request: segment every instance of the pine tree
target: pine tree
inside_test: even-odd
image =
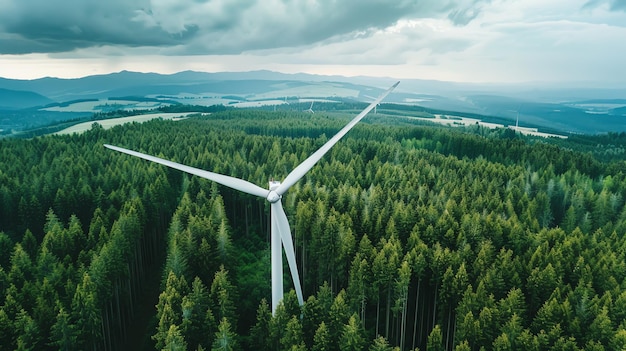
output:
[[[381,336],[378,336],[369,348],[369,351],[392,351],[392,347],[390,346],[385,338]]]
[[[388,240],[384,237],[380,243],[381,247],[374,259],[372,266],[372,270],[374,274],[374,285],[378,292],[377,301],[377,309],[376,330],[378,334],[380,303],[382,299],[381,295],[386,296],[384,300],[387,304],[385,323],[385,337],[389,336],[391,306],[392,296],[392,284],[395,279],[401,257],[398,256],[401,252],[400,244],[395,234],[392,232]]]
[[[222,265],[219,271],[216,272],[211,286],[210,293],[211,299],[213,302],[213,315],[219,320],[226,319],[233,322],[237,321],[236,310],[234,303],[237,299],[237,294],[235,288],[231,283],[228,275],[228,271]]]
[[[0,344],[9,349],[12,347],[14,338],[14,321],[11,320],[2,307],[0,307]]]
[[[158,323],[156,332],[152,337],[155,343],[157,349],[161,349],[165,347],[165,342],[171,326],[174,325],[179,326],[182,322],[182,306],[183,298],[187,293],[188,287],[184,277],[179,278],[172,272],[170,272],[166,283],[165,291],[160,294],[157,306],[157,315]]]
[[[97,305],[96,289],[90,278],[89,274],[85,271],[82,283],[76,286],[76,291],[72,300],[72,312],[71,310],[72,319],[75,323],[77,332],[77,340],[76,347],[86,350],[89,349],[96,350],[101,337],[102,323],[100,311]]]
[[[365,342],[361,328],[361,325],[356,314],[353,314],[350,318],[347,324],[343,326],[343,330],[339,342],[339,347],[341,351],[359,351],[363,350],[365,346]]]
[[[351,304],[353,307],[359,310],[359,316],[363,323],[365,322],[365,315],[367,304],[367,298],[370,293],[370,282],[371,273],[369,265],[366,259],[362,257],[360,253],[357,253],[353,261],[349,276],[348,289],[348,296],[350,296]]]
[[[165,345],[161,351],[187,351],[187,344],[184,338],[181,334],[180,331],[176,325],[171,325],[168,331],[165,341]]]
[[[349,307],[345,300],[345,291],[341,290],[334,299],[333,303],[330,308],[328,316],[329,324],[328,324],[330,335],[331,340],[340,340],[343,330],[343,326],[348,323],[350,316],[351,316]]]
[[[435,325],[428,337],[427,348],[426,346],[426,351],[442,351],[444,350],[443,343],[443,339],[441,329],[439,325]]]
[[[239,350],[237,339],[237,335],[231,330],[231,326],[226,318],[222,318],[222,319],[218,327],[218,330],[215,334],[215,339],[212,346],[211,351],[235,351]]]
[[[61,308],[56,318],[56,321],[51,330],[50,340],[50,344],[55,346],[62,351],[66,351],[75,350],[77,344],[77,340],[75,330],[75,326],[71,324],[69,314],[62,308]]]
[[[305,349],[304,340],[303,342],[302,326],[298,317],[292,315],[292,317],[287,324],[285,331],[280,341],[283,350],[296,350]]]
[[[270,333],[270,323],[272,317],[271,312],[266,300],[262,299],[257,310],[257,316],[255,325],[252,328],[250,334],[250,346],[254,346],[254,348],[260,351],[268,351],[272,350],[271,344]]]
[[[330,333],[324,321],[322,321],[316,331],[314,337],[312,346],[311,351],[330,351],[332,350],[331,346],[331,342]]]
[[[180,332],[184,337],[190,349],[195,349],[200,345],[208,347],[212,344],[214,332],[216,329],[216,323],[210,307],[210,298],[207,290],[200,278],[196,277],[193,282],[191,291],[188,295],[183,297],[182,304],[182,323],[180,327]]]
[[[396,298],[394,309],[400,313],[400,349],[404,349],[406,332],[408,297],[408,293],[411,276],[411,269],[407,259],[405,258],[398,269],[398,278],[395,283],[395,287],[394,287]]]
[[[37,240],[31,231],[27,229],[22,239],[21,244],[23,249],[29,254],[30,258],[34,261],[36,257],[38,247]],[[9,252],[3,252],[2,246],[2,234],[0,234],[0,254],[6,254],[5,259],[9,260],[7,259],[11,256]]]
[[[455,351],[469,351],[473,350],[471,349],[467,340],[464,341],[456,346],[454,350]]]
[[[36,295],[35,305],[33,309],[33,317],[41,331],[41,336],[46,336],[50,335],[50,331],[56,320],[59,312],[58,309],[59,295],[54,288],[47,277],[44,277]]]

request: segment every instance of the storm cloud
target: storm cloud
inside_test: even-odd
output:
[[[252,1],[246,0],[6,0],[0,3],[0,54],[54,53],[67,52],[77,49],[103,46],[146,47],[158,48],[160,54],[180,55],[197,54],[236,54],[244,51],[308,45],[337,37],[350,37],[366,36],[408,18],[447,18],[456,25],[468,25],[480,12],[482,1],[426,1],[348,0],[344,1],[328,0],[309,1],[285,0]]]
[[[0,0],[0,76],[27,78],[47,76],[74,77],[128,70],[147,72],[172,73],[184,70],[213,71],[243,71],[266,69],[289,73],[302,72],[333,75],[368,75],[473,82],[566,82],[611,82],[622,87],[626,81],[623,59],[626,55],[626,0],[440,0],[262,0]]]

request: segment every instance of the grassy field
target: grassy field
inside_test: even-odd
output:
[[[153,101],[143,101],[121,100],[113,100],[104,99],[96,101],[83,101],[70,104],[66,106],[54,106],[40,109],[44,111],[69,112],[103,112],[123,109],[130,110],[135,109],[139,110],[155,108],[165,105],[169,105],[169,103],[164,103]]]
[[[317,85],[311,85],[296,87],[291,87],[266,93],[255,94],[247,98],[250,100],[273,99],[282,99],[285,97],[308,97],[306,98],[315,97],[340,97],[357,98],[359,95],[359,91],[355,89],[350,89],[333,85],[334,84],[321,84]]]
[[[148,114],[102,120],[80,123],[60,131],[52,134],[59,135],[81,133],[92,128],[93,123],[99,123],[104,129],[108,129],[114,126],[127,123],[136,122],[144,122],[152,119],[159,118],[175,120],[186,118],[190,113],[157,113],[155,114]]]

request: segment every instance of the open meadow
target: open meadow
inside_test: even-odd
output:
[[[149,114],[132,116],[110,119],[105,120],[91,121],[80,123],[52,134],[54,135],[79,134],[91,129],[94,122],[100,124],[104,129],[108,129],[118,125],[134,122],[143,122],[157,118],[173,120],[177,120],[185,118],[191,113],[157,113],[153,114]]]

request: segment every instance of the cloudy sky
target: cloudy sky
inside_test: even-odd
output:
[[[0,0],[0,76],[9,78],[74,77],[127,70],[147,72],[172,73],[184,70],[214,71],[243,71],[266,69],[289,73],[303,72],[325,74],[382,76],[472,82],[589,82],[626,85],[626,0],[274,0]]]

